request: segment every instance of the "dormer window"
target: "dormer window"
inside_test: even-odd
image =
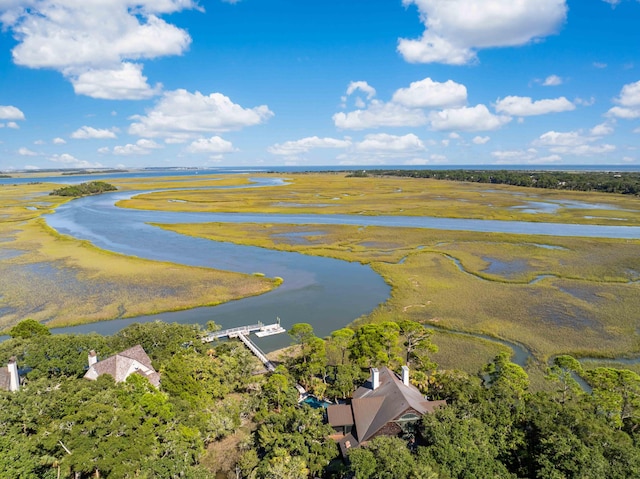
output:
[[[410,412],[406,414],[405,414],[399,418],[396,422],[409,422],[416,421],[420,420],[420,416],[414,413]]]

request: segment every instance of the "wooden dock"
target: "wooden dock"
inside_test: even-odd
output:
[[[270,324],[266,325],[261,322],[255,324],[233,328],[212,332],[202,338],[203,343],[211,342],[215,340],[227,337],[230,338],[234,338],[241,334],[247,336],[253,332],[259,337],[263,337],[278,334],[284,333],[287,331],[280,324],[279,317],[277,323]]]
[[[279,317],[276,323],[266,325],[261,322],[255,324],[233,328],[212,332],[202,338],[203,343],[208,343],[221,338],[238,338],[245,344],[254,355],[260,359],[270,373],[276,369],[273,364],[253,341],[248,337],[252,333],[259,337],[263,337],[278,334],[285,333],[287,330],[280,325]]]

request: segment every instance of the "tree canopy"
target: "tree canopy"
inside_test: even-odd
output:
[[[429,335],[415,324],[389,322],[351,330],[340,330],[325,340],[317,337],[306,324],[291,329],[299,352],[271,373],[255,375],[261,364],[236,340],[203,345],[199,338],[203,332],[198,326],[156,322],[131,325],[113,336],[85,335],[53,335],[28,320],[15,327],[14,336],[0,344],[0,362],[16,355],[23,372],[23,387],[17,392],[0,391],[0,476],[14,478],[112,478],[147,477],[204,479],[222,471],[236,477],[259,479],[320,477],[376,479],[381,478],[465,479],[476,478],[640,478],[640,376],[631,371],[603,367],[586,370],[571,356],[556,356],[547,371],[548,389],[532,392],[526,372],[502,353],[476,374],[426,369],[430,399],[446,399],[448,405],[422,417],[416,428],[405,428],[400,437],[381,436],[349,451],[347,464],[342,462],[322,410],[298,404],[297,382],[305,380],[311,388],[334,398],[347,398],[368,377],[368,366],[387,363],[396,370],[409,358],[417,371],[430,361],[420,358],[431,350]],[[118,384],[109,376],[100,376],[96,382],[82,379],[87,367],[87,352],[94,348],[102,359],[142,342],[162,377],[159,389],[135,373]],[[585,393],[574,380],[578,372],[593,390]],[[225,458],[210,454],[211,447],[221,447]]]
[[[98,194],[110,191],[117,191],[116,187],[108,183],[101,181],[93,181],[91,182],[78,184],[64,187],[53,190],[49,195],[78,197]]]

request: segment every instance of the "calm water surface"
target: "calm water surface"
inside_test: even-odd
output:
[[[225,327],[232,327],[262,321],[268,323],[279,317],[286,328],[297,322],[311,323],[319,336],[325,336],[371,310],[388,298],[390,289],[379,276],[366,266],[327,258],[314,257],[218,242],[185,236],[151,226],[146,223],[266,222],[271,223],[368,225],[488,232],[640,239],[640,227],[534,223],[422,217],[335,215],[296,215],[164,212],[116,208],[113,203],[136,193],[118,192],[74,200],[58,208],[56,212],[46,217],[48,224],[63,234],[90,241],[98,247],[123,254],[156,260],[249,273],[259,272],[271,277],[279,276],[285,279],[283,285],[270,293],[217,306],[120,320],[108,321],[70,328],[62,328],[55,331],[81,333],[94,331],[111,335],[132,322],[160,320],[172,322],[204,324],[211,319]],[[255,340],[266,351],[287,345],[291,341],[286,335]],[[279,180],[258,179],[260,185]]]
[[[148,225],[149,221],[166,222],[191,221],[190,216],[121,209],[113,206],[115,201],[132,194],[116,193],[79,199],[69,202],[47,217],[47,222],[59,232],[90,241],[98,247],[120,253],[149,259],[249,273],[260,272],[269,277],[283,277],[285,282],[278,288],[266,294],[211,307],[110,321],[53,330],[62,333],[85,333],[94,331],[103,334],[113,334],[130,323],[160,320],[188,324],[197,323],[204,324],[211,319],[226,328],[259,322],[271,323],[280,318],[283,326],[287,328],[296,323],[305,322],[312,324],[317,335],[324,336],[346,325],[354,319],[369,312],[389,297],[390,287],[367,266],[326,258],[315,257],[219,242],[185,236]],[[256,343],[266,351],[289,345],[291,340],[286,334],[264,338],[255,338]]]

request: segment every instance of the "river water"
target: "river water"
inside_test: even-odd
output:
[[[261,322],[272,323],[278,318],[286,329],[293,324],[303,322],[312,324],[317,335],[325,336],[367,313],[389,297],[390,288],[370,267],[355,263],[214,241],[186,236],[148,225],[148,221],[161,222],[191,221],[189,216],[121,209],[113,206],[114,202],[127,195],[117,194],[94,196],[71,201],[46,218],[48,224],[61,233],[88,240],[100,248],[127,255],[194,266],[201,266],[251,274],[259,271],[269,277],[280,277],[285,280],[280,287],[268,293],[215,306],[97,323],[53,330],[62,333],[85,333],[94,331],[103,334],[113,334],[130,323],[160,320],[189,324],[195,323],[204,324],[211,319],[225,328]],[[287,334],[254,339],[265,352],[289,345],[291,341]]]
[[[151,226],[146,223],[263,222],[273,223],[374,225],[383,226],[567,236],[579,236],[640,239],[640,227],[534,223],[422,217],[335,215],[303,215],[192,213],[136,210],[115,207],[115,203],[137,193],[116,192],[73,200],[61,206],[52,214],[45,217],[48,224],[61,233],[89,241],[106,250],[149,259],[249,273],[260,272],[270,277],[280,276],[285,280],[281,287],[266,294],[211,307],[110,321],[53,330],[62,333],[84,333],[94,331],[103,334],[113,334],[130,323],[160,320],[171,322],[204,324],[211,319],[226,328],[262,321],[269,324],[279,318],[286,329],[299,321],[312,324],[317,335],[324,336],[372,310],[389,297],[390,287],[368,266],[331,259],[211,241],[182,235]],[[291,340],[285,335],[256,339],[260,347],[268,351],[288,345]],[[280,180],[256,178],[256,186],[271,184]]]

